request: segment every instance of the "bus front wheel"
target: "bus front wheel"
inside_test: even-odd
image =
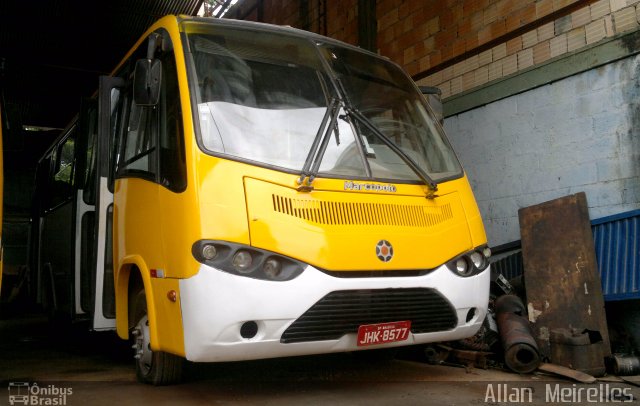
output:
[[[181,382],[183,365],[184,361],[182,357],[159,351],[152,351],[150,343],[150,335],[149,322],[147,314],[147,304],[144,290],[140,290],[133,298],[133,304],[134,326],[131,332],[133,337],[136,363],[136,374],[137,378],[140,382],[154,385],[169,385]]]

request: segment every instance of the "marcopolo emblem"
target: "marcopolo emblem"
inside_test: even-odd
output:
[[[390,242],[386,240],[380,240],[376,246],[376,254],[379,259],[384,262],[390,261],[393,257],[393,248]]]

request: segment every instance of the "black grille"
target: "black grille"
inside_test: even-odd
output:
[[[410,288],[408,289],[359,290],[340,291],[332,292],[323,298],[308,310],[285,331],[281,338],[281,342],[288,343],[338,339],[347,333],[356,333],[361,325],[410,320],[412,333],[422,333],[452,330],[457,324],[457,317],[454,309],[449,302],[435,290],[426,288]]]

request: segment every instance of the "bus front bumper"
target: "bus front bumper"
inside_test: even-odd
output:
[[[469,278],[460,278],[443,266],[425,275],[412,277],[344,278],[330,276],[310,266],[297,278],[284,282],[265,281],[230,274],[202,264],[199,271],[195,276],[180,281],[180,297],[183,321],[186,359],[196,362],[224,362],[361,350],[456,340],[472,336],[478,331],[486,315],[489,295],[490,269]],[[448,330],[423,333],[410,333],[405,341],[361,347],[357,345],[357,333],[347,333],[336,339],[289,343],[283,343],[282,335],[297,319],[329,293],[339,291],[391,289],[407,289],[411,288],[432,288],[449,302],[457,317],[457,325]],[[249,338],[243,338],[241,327],[249,321],[253,327],[257,326],[257,333]],[[402,320],[387,320],[393,322]]]

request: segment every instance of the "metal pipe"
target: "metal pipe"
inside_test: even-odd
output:
[[[497,316],[497,322],[502,344],[505,352],[504,355],[505,363],[509,369],[515,372],[522,373],[530,373],[536,370],[541,362],[537,345],[531,331],[528,320],[524,315],[524,305],[520,299],[514,295],[503,295],[496,300],[495,305]]]
[[[630,355],[615,354],[612,356],[613,360],[613,370],[615,375],[622,376],[629,376],[636,375],[640,374],[640,358],[636,356]]]

